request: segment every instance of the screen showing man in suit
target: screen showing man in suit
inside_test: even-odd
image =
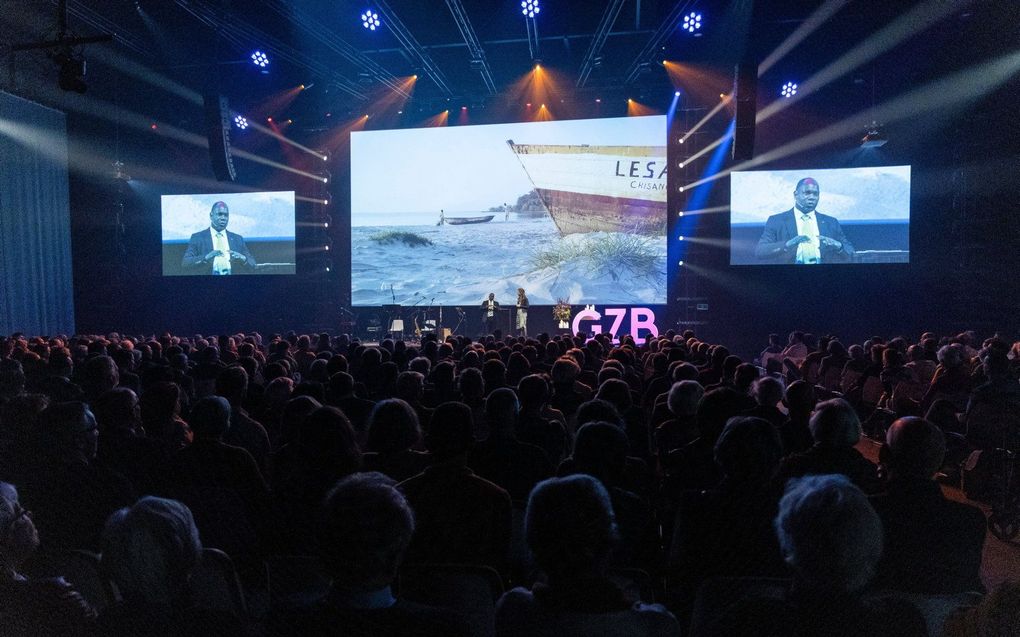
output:
[[[893,166],[841,169],[737,172],[731,173],[731,265],[771,264],[812,265],[859,263],[907,263],[909,259],[910,166]]]
[[[281,192],[241,193],[196,195],[162,195],[162,210],[163,275],[193,275],[295,274],[295,214],[294,191]]]

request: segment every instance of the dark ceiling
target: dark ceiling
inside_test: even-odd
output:
[[[673,84],[659,62],[663,57],[706,70],[699,81],[713,85],[703,93],[709,97],[730,87],[734,63],[745,57],[760,62],[822,6],[838,6],[836,13],[760,78],[759,104],[775,100],[782,81],[803,81],[909,12],[947,5],[939,1],[804,0],[540,0],[542,11],[535,20],[537,51],[529,43],[529,30],[518,0],[296,0],[68,0],[70,33],[79,36],[114,34],[114,43],[86,45],[81,51],[89,63],[87,97],[54,94],[57,66],[41,50],[9,54],[8,45],[52,38],[56,32],[58,0],[18,0],[18,10],[0,12],[0,88],[74,112],[87,99],[115,105],[146,118],[174,123],[194,131],[197,112],[163,89],[173,83],[197,94],[223,93],[238,112],[264,104],[268,97],[300,84],[315,85],[272,114],[296,120],[293,131],[322,129],[326,113],[343,115],[368,112],[406,76],[421,75],[405,107],[427,115],[457,105],[491,109],[490,120],[514,119],[505,108],[497,115],[494,106],[526,99],[512,89],[538,58],[551,75],[554,98],[591,104],[596,96],[620,106],[630,96],[662,111],[672,98]],[[1017,45],[1020,17],[1017,3],[985,0],[952,0],[946,17],[851,69],[797,109],[810,122],[842,117]],[[451,9],[462,8],[493,80],[488,87]],[[703,28],[695,35],[676,27],[680,19],[692,10],[703,15]],[[379,13],[383,24],[374,32],[362,27],[360,16],[368,8]],[[247,59],[255,48],[265,50],[271,62],[263,72]],[[601,24],[614,6],[620,8],[599,46],[594,46]],[[127,66],[147,68],[148,84],[142,84]],[[589,112],[564,112],[560,116],[586,116]]]

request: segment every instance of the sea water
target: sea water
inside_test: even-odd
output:
[[[666,242],[664,236],[646,240],[646,244],[654,255],[654,263],[641,271],[609,264],[594,270],[590,261],[582,258],[570,259],[551,267],[537,268],[534,264],[535,252],[557,247],[560,242],[591,242],[612,241],[614,233],[573,234],[561,237],[550,217],[532,218],[511,214],[508,222],[500,212],[477,215],[495,214],[492,222],[464,225],[355,226],[351,228],[352,280],[352,304],[356,306],[375,306],[393,303],[408,305],[478,306],[491,291],[503,305],[515,304],[517,287],[524,287],[532,305],[551,305],[563,298],[573,304],[660,304],[666,301]],[[373,236],[392,231],[412,233],[431,241],[433,245],[412,247],[400,241],[385,243],[372,240]]]

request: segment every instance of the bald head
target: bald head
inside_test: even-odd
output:
[[[224,230],[227,226],[229,219],[229,210],[227,204],[222,201],[217,201],[212,206],[210,213],[210,220],[212,228],[218,232]]]
[[[819,185],[813,178],[805,178],[798,181],[794,192],[795,202],[798,209],[805,213],[809,213],[815,210],[819,199],[820,191]]]
[[[891,474],[894,478],[903,477],[930,479],[941,466],[946,452],[946,442],[942,431],[932,423],[919,417],[905,417],[895,420],[887,431],[886,437],[887,451],[887,463]]]

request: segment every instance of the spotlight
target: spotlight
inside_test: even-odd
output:
[[[684,261],[682,260],[680,260],[677,265],[682,267],[684,265]]]
[[[377,13],[375,13],[370,10],[366,10],[361,16],[363,27],[372,31],[376,30],[381,24]]]
[[[675,91],[674,95],[676,96],[674,97],[678,97],[682,94],[681,93],[680,91]]]
[[[684,17],[683,25],[683,29],[691,33],[693,33],[701,28],[702,15],[696,12],[692,12]]]
[[[530,18],[534,18],[540,11],[539,0],[521,0],[522,14]]]
[[[260,50],[255,50],[250,57],[253,63],[260,68],[265,68],[269,64],[269,60],[268,55]]]
[[[234,122],[237,128],[241,130],[245,130],[248,126],[248,121],[244,116],[240,115],[236,115],[234,118]]]
[[[684,215],[684,211],[678,211],[678,217],[683,217]]]
[[[864,148],[877,148],[882,146],[888,141],[884,134],[881,131],[876,122],[873,121],[862,140],[861,147]]]
[[[787,82],[782,86],[781,93],[782,97],[789,98],[797,93],[798,84],[791,82]]]
[[[681,234],[678,238],[679,241],[684,241],[684,236],[682,235]]]

